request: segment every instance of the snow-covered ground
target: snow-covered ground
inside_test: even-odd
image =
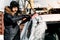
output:
[[[0,35],[0,40],[4,40],[4,36],[2,35]]]

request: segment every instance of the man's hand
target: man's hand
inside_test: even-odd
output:
[[[37,16],[39,15],[37,13],[35,14],[31,17],[32,19],[36,17]]]
[[[27,20],[25,19],[27,18],[23,18],[23,21]]]

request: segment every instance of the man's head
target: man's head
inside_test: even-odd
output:
[[[16,12],[19,10],[19,5],[16,1],[12,1],[10,4],[11,11]]]

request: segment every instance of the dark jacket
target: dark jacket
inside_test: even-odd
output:
[[[17,23],[17,21],[22,20],[24,18],[29,18],[29,16],[27,15],[23,15],[17,16],[15,15],[13,16],[5,12],[4,17],[4,28],[5,26],[4,35],[4,40],[20,40],[20,31],[19,27]]]

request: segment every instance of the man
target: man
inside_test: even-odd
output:
[[[4,21],[4,28],[5,26],[4,34],[4,40],[20,40],[20,31],[19,27],[17,23],[17,21],[22,20],[24,20],[24,18],[30,18],[30,16],[26,15],[19,15],[21,16],[16,15],[19,11],[19,5],[16,1],[12,1],[10,4],[10,6],[8,6],[5,8]]]

